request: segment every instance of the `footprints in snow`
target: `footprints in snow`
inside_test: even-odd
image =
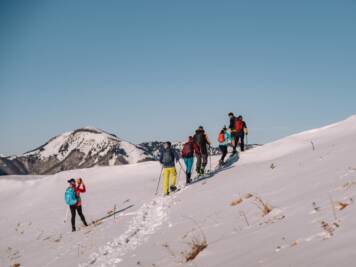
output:
[[[95,266],[100,266],[111,267],[116,266],[122,261],[122,257],[126,255],[129,252],[134,250],[148,239],[150,235],[154,234],[163,223],[168,220],[168,208],[174,204],[177,193],[168,197],[157,197],[147,204],[145,204],[138,210],[133,218],[127,231],[104,246],[99,248],[99,252],[93,253],[90,257],[88,262],[80,265],[80,267]],[[184,190],[183,188],[180,192]]]

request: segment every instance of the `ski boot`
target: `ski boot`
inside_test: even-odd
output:
[[[170,191],[173,192],[177,190],[177,187],[175,185],[171,185],[170,187]]]
[[[186,176],[186,184],[190,184],[192,182],[191,179],[191,173],[188,173]]]

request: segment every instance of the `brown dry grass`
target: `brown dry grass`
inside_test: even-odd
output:
[[[261,211],[262,212],[262,216],[266,216],[267,215],[271,212],[273,208],[272,209],[271,205],[266,202],[263,201],[260,197],[256,196],[255,197],[256,202],[255,202],[257,206]]]
[[[338,203],[337,201],[338,207],[337,207],[339,211],[340,209],[340,211],[344,209],[350,205],[346,203],[344,203],[339,201]]]
[[[191,245],[191,249],[185,255],[185,261],[188,262],[193,261],[203,250],[207,248],[208,244],[205,238],[205,237],[202,239],[196,237],[194,238],[193,238],[190,244]]]
[[[193,261],[202,251],[208,247],[208,244],[206,236],[204,232],[197,222],[192,218],[188,217],[197,227],[197,229],[193,229],[192,232],[186,234],[182,237],[187,241],[185,243],[189,246],[189,250],[185,252],[181,252],[181,254],[184,258],[184,261],[187,262]]]
[[[253,197],[253,194],[249,193],[248,193],[244,195],[244,199],[249,199]]]
[[[230,204],[230,206],[236,206],[242,203],[243,201],[243,199],[239,198],[235,200],[233,200]]]
[[[290,246],[290,247],[294,247],[298,246],[299,243],[298,240],[295,240]]]

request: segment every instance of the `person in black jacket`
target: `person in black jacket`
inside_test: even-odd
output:
[[[235,129],[236,121],[237,119],[231,111],[228,115],[230,119],[229,127],[233,141],[232,143],[233,145],[233,152],[231,153],[236,154],[237,152],[237,150],[236,150],[238,142],[238,135]]]
[[[229,130],[230,128],[231,135],[233,139],[233,152],[231,153],[235,154],[237,153],[236,149],[238,144],[240,144],[240,147],[241,151],[245,151],[244,139],[245,135],[249,134],[248,133],[248,129],[245,121],[243,121],[243,117],[241,115],[236,118],[232,112],[231,111],[228,115],[230,119]]]
[[[210,147],[211,144],[206,133],[204,129],[201,125],[196,131],[194,137],[193,136],[194,143],[195,143],[199,146],[200,150],[200,154],[198,155],[197,156],[196,170],[198,174],[199,175],[203,175],[205,171],[205,167],[207,166],[208,158],[208,146]]]

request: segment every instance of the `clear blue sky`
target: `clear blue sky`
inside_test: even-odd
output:
[[[251,131],[249,142],[263,143],[300,131],[343,119],[356,112],[356,2],[352,0],[318,1],[223,1],[192,0],[172,1],[118,1],[62,0],[52,1],[0,0],[0,154],[21,153],[40,145],[54,135],[83,126],[96,126],[134,142],[153,140],[182,140],[198,126],[203,124],[214,140],[220,127],[227,123],[227,113],[231,111],[244,115]]]

